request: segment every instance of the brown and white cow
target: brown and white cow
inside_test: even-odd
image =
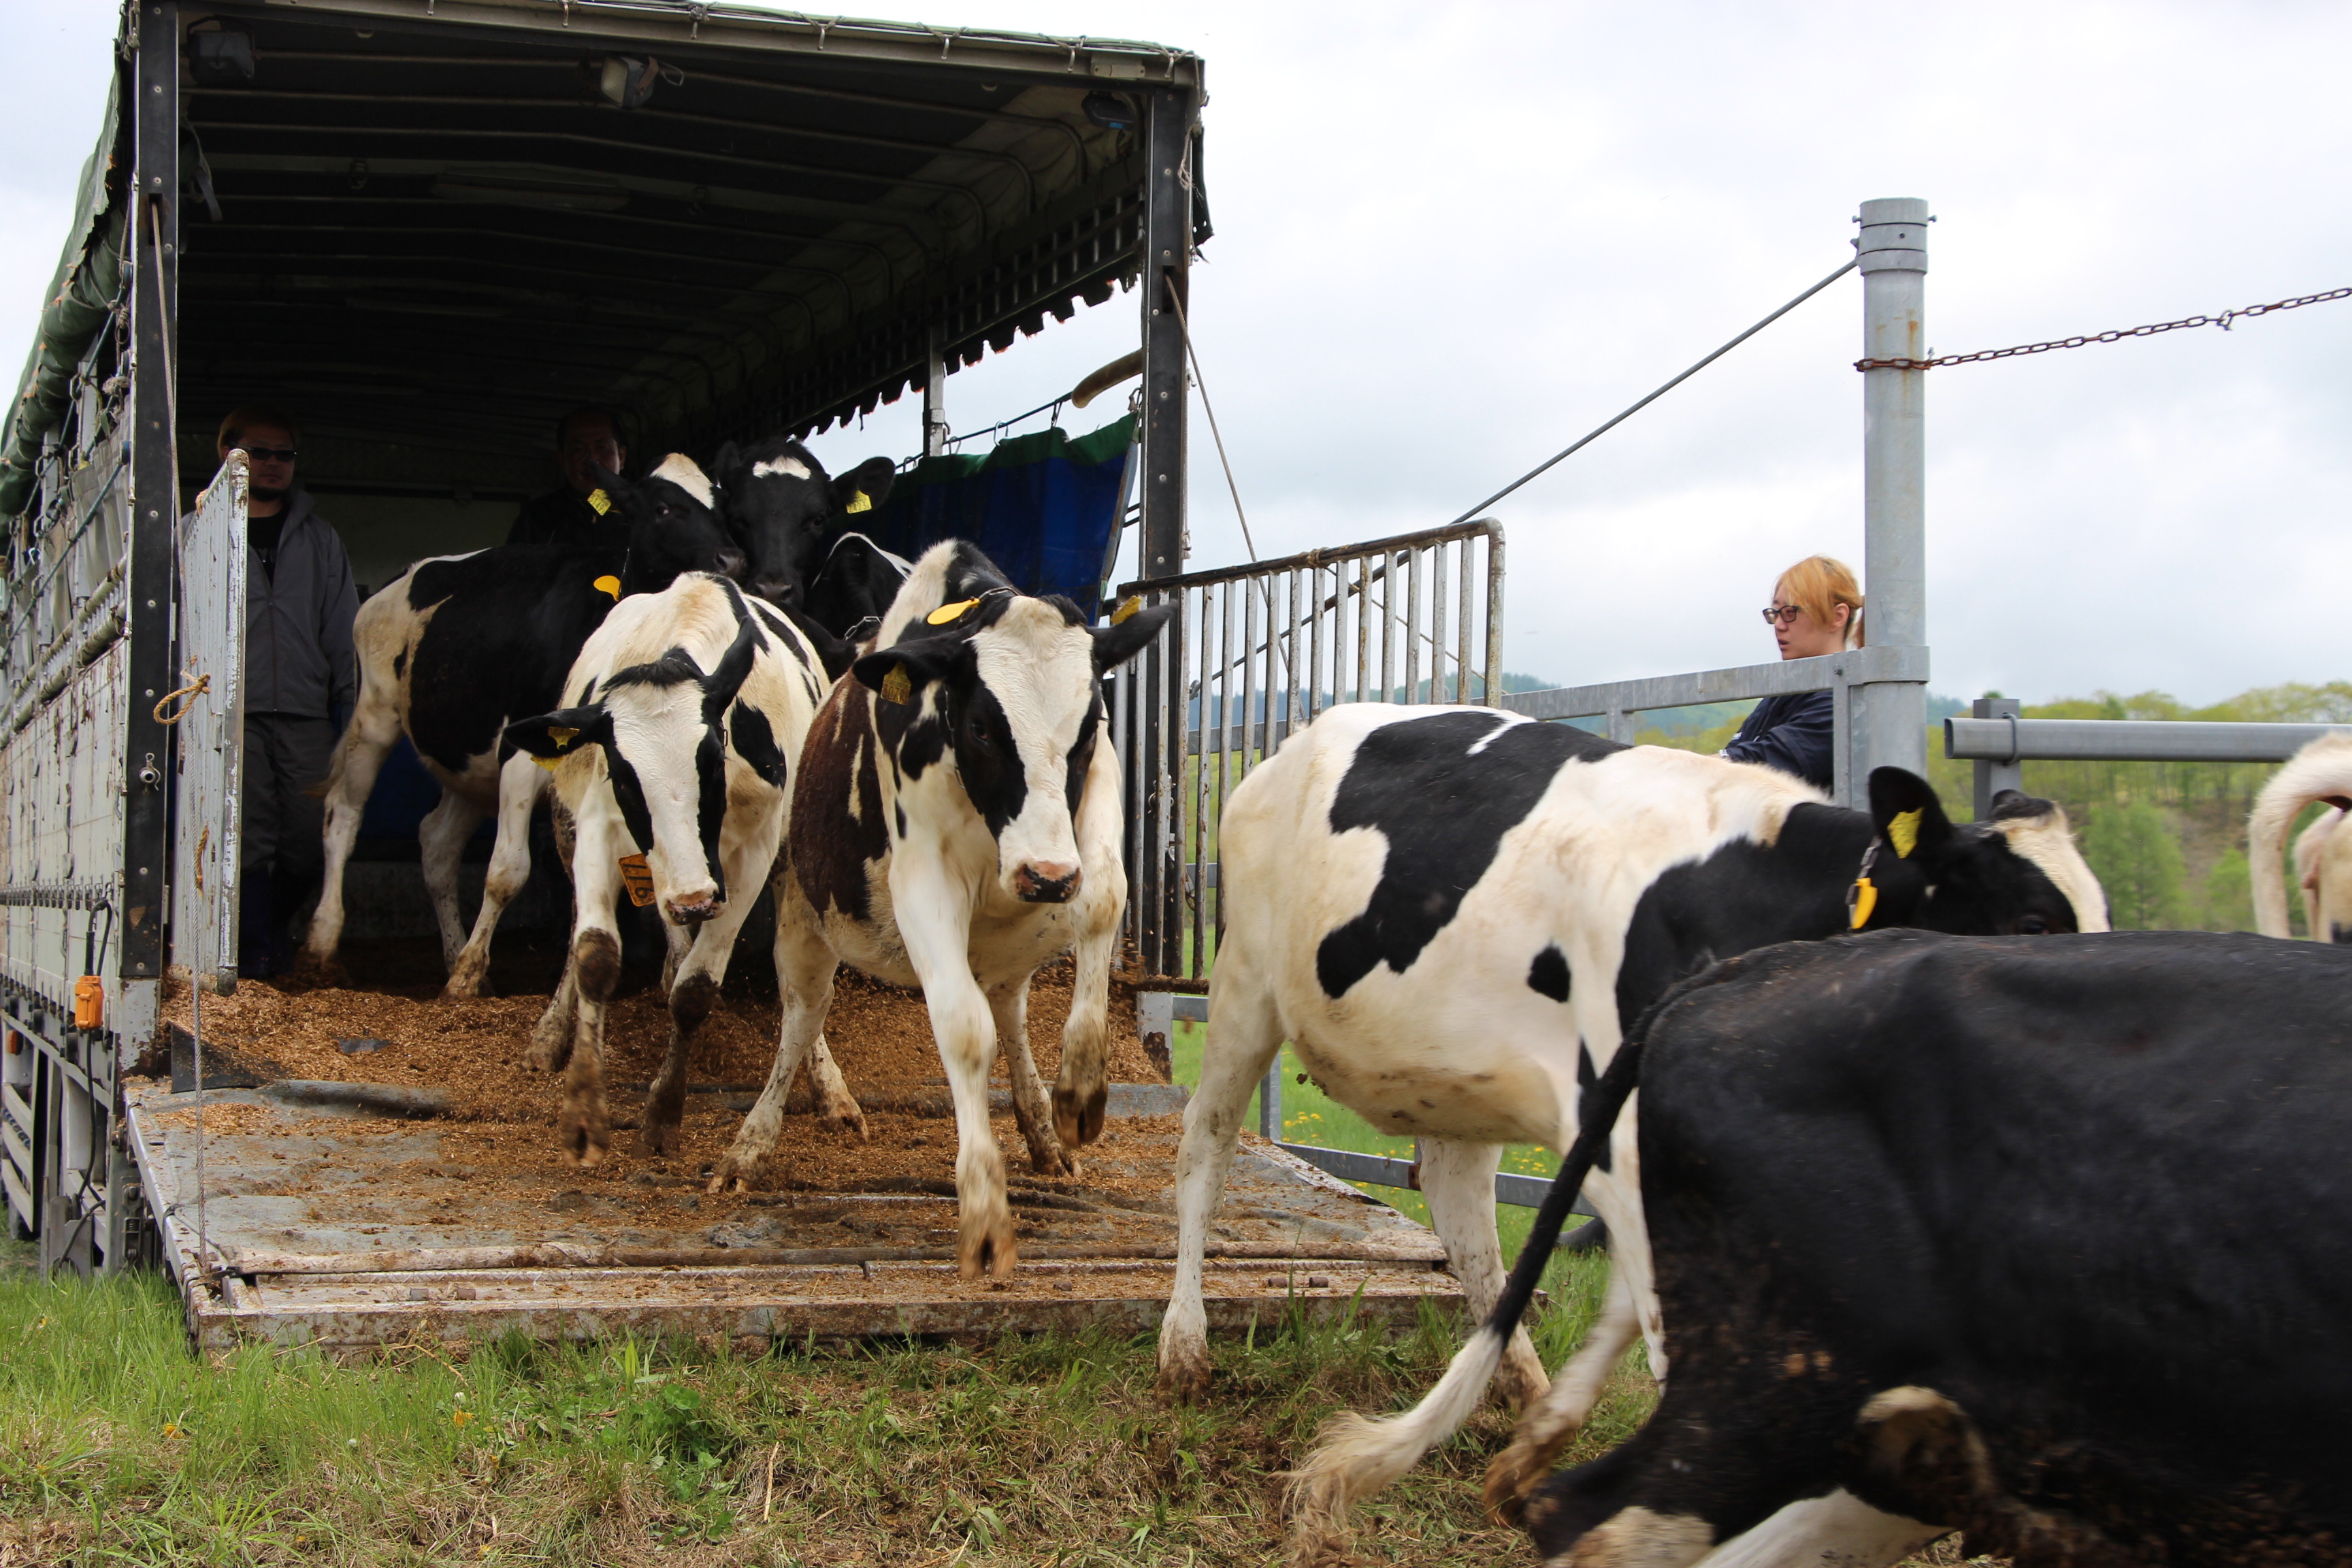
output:
[[[959,1270],[1008,1276],[1016,1258],[1003,1164],[989,1118],[988,1082],[997,1049],[1008,1050],[1014,1110],[1036,1169],[1059,1175],[1076,1168],[1067,1152],[1099,1136],[1107,1092],[1108,970],[1127,885],[1120,856],[1120,777],[1097,678],[1148,645],[1171,611],[1164,605],[1097,628],[1067,599],[1022,595],[973,545],[950,540],[926,552],[890,605],[870,650],[835,688],[811,730],[794,789],[786,860],[776,880],[780,959],[796,993],[827,997],[839,961],[894,984],[921,987],[947,1075],[958,1122]],[[763,1092],[712,1178],[712,1190],[756,1185],[778,1137],[786,1095],[823,1019],[823,1005],[787,1018],[777,1060]],[[1036,968],[1075,949],[1076,976],[1050,1110],[1029,1049],[1024,1006]]]
[[[788,811],[791,777],[821,695],[816,654],[796,625],[721,577],[689,574],[661,593],[624,598],[586,642],[565,683],[571,705],[509,725],[507,738],[530,757],[552,762],[556,790],[573,824],[574,932],[567,971],[533,1038],[532,1065],[568,1072],[559,1132],[564,1151],[584,1164],[599,1163],[609,1150],[610,1129],[603,1082],[604,1018],[622,963],[614,911],[625,881],[647,891],[673,932],[669,1054],[649,1089],[641,1136],[651,1153],[673,1152],[683,1111],[688,1045],[712,1008],[740,929],[777,861]],[[810,1067],[820,1118],[863,1131],[863,1118],[820,1037]],[[781,934],[776,947],[786,1032],[796,1030],[812,1003]]]

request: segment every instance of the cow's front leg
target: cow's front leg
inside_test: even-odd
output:
[[[1420,1152],[1421,1187],[1454,1274],[1463,1283],[1469,1320],[1481,1323],[1488,1317],[1501,1291],[1505,1275],[1496,1219],[1495,1181],[1503,1146],[1431,1137],[1423,1141]],[[1496,1373],[1494,1390],[1508,1409],[1519,1410],[1546,1393],[1549,1382],[1523,1324],[1515,1330]]]
[[[1159,1339],[1159,1384],[1176,1399],[1195,1400],[1207,1394],[1213,1367],[1207,1342],[1203,1294],[1203,1259],[1210,1225],[1221,1201],[1249,1100],[1281,1046],[1281,1030],[1275,1009],[1261,983],[1247,973],[1241,952],[1221,959],[1212,981],[1210,1026],[1198,1088],[1187,1106],[1174,1177],[1179,1227],[1175,1277]]]
[[[1027,975],[988,993],[997,1045],[1007,1059],[1014,1114],[1037,1174],[1058,1178],[1076,1175],[1078,1167],[1074,1155],[1064,1149],[1054,1130],[1055,1122],[1035,1067],[1026,1028],[1026,1001],[1031,978]]]
[[[644,1115],[642,1139],[647,1153],[661,1158],[676,1152],[688,1083],[691,1043],[715,1005],[737,937],[756,899],[756,879],[775,859],[776,825],[771,822],[764,834],[751,834],[744,844],[723,846],[727,887],[732,890],[717,915],[695,929],[668,992],[672,1032],[665,1060],[650,1086]]]
[[[969,945],[972,888],[938,856],[901,847],[891,867],[891,891],[902,941],[922,988],[953,1101],[958,1132],[956,1172],[959,1205],[958,1272],[965,1278],[1010,1278],[1017,1257],[1002,1156],[990,1121],[988,1090],[996,1041],[992,1008],[970,970]]]
[[[573,1031],[559,1120],[559,1145],[581,1164],[600,1163],[610,1152],[610,1125],[604,1083],[602,1053],[605,1012],[621,973],[622,953],[613,913],[619,882],[609,826],[602,814],[592,811],[581,819],[575,861],[575,928],[571,963],[575,998]]]
[[[778,1048],[763,1090],[709,1178],[709,1192],[743,1191],[774,1184],[770,1163],[782,1135],[789,1092],[804,1059],[821,1045],[823,1028],[831,1000],[837,963],[790,872],[781,868],[772,881],[776,914],[774,960],[782,1004]],[[862,1139],[866,1131],[863,1114],[845,1088],[840,1091]],[[820,1114],[825,1110],[820,1076]]]
[[[1073,1152],[1097,1140],[1103,1130],[1108,1085],[1109,972],[1128,891],[1120,847],[1119,782],[1117,756],[1107,728],[1102,731],[1077,825],[1085,869],[1080,896],[1072,911],[1075,930],[1073,988],[1054,1097],[1055,1124],[1060,1141]]]
[[[479,995],[485,992],[490,943],[505,908],[524,889],[531,869],[530,837],[531,810],[547,787],[547,773],[530,753],[519,751],[500,768],[496,837],[481,903],[472,931],[452,965],[444,994],[454,998]]]

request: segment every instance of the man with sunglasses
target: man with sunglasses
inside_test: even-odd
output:
[[[585,405],[564,415],[558,424],[558,462],[564,482],[554,489],[526,501],[520,510],[505,542],[509,544],[584,544],[597,542],[601,534],[622,531],[610,519],[610,503],[604,498],[597,476],[599,470],[620,474],[627,458],[617,417],[610,409]]]
[[[248,564],[240,881],[240,973],[261,978],[286,968],[293,956],[288,925],[322,871],[323,803],[308,792],[326,780],[341,722],[354,708],[358,676],[352,631],[358,603],[345,545],[295,480],[299,429],[289,416],[272,407],[250,404],[225,417],[215,438],[219,457],[242,448],[248,459]]]

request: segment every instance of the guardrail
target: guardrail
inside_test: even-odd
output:
[[[1972,714],[1945,720],[1946,757],[1975,762],[1977,816],[1987,817],[1991,795],[2003,789],[2022,789],[2021,763],[2025,761],[2129,761],[2272,763],[2285,761],[2323,735],[2352,733],[2352,725],[2187,721],[2039,720],[2021,718],[2014,698],[1977,699]]]

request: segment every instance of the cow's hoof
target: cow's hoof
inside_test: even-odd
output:
[[[602,1163],[610,1153],[610,1129],[604,1116],[566,1110],[559,1122],[559,1145],[577,1165],[592,1166]]]
[[[645,1152],[649,1157],[665,1158],[677,1152],[680,1130],[678,1122],[656,1120],[654,1113],[649,1111],[639,1136]]]
[[[1107,1101],[1107,1086],[1098,1084],[1084,1096],[1057,1086],[1053,1093],[1055,1133],[1066,1148],[1077,1149],[1097,1141],[1103,1129]]]
[[[282,988],[347,988],[349,984],[348,972],[339,959],[332,954],[320,955],[306,951],[299,955],[291,969],[280,981]]]
[[[816,1112],[816,1121],[821,1128],[833,1132],[854,1131],[861,1142],[869,1141],[867,1125],[862,1108],[852,1099],[819,1104]]]
[[[745,1158],[730,1153],[721,1157],[716,1163],[705,1189],[710,1195],[730,1192],[740,1194],[760,1190],[763,1183],[768,1162],[765,1156]]]
[[[453,1001],[470,1000],[486,996],[489,994],[486,972],[478,968],[470,968],[453,973],[443,988],[443,999]]]
[[[995,1226],[966,1226],[959,1240],[958,1267],[960,1279],[972,1280],[986,1277],[999,1280],[1012,1279],[1017,1260],[1017,1251],[1008,1215]]]
[[[1202,1404],[1209,1394],[1213,1373],[1212,1363],[1204,1344],[1174,1352],[1163,1345],[1156,1385],[1160,1393],[1171,1403],[1181,1405]]]
[[[1058,1147],[1032,1150],[1033,1171],[1035,1174],[1055,1179],[1074,1179],[1081,1173],[1081,1163],[1065,1149]]]
[[[569,1061],[572,1032],[568,1021],[561,1028],[542,1026],[534,1029],[521,1058],[527,1070],[552,1073],[562,1070]]]
[[[1565,1443],[1536,1444],[1516,1437],[1488,1466],[1484,1491],[1484,1503],[1489,1517],[1506,1527],[1519,1528],[1530,1492],[1550,1474],[1554,1458]]]

